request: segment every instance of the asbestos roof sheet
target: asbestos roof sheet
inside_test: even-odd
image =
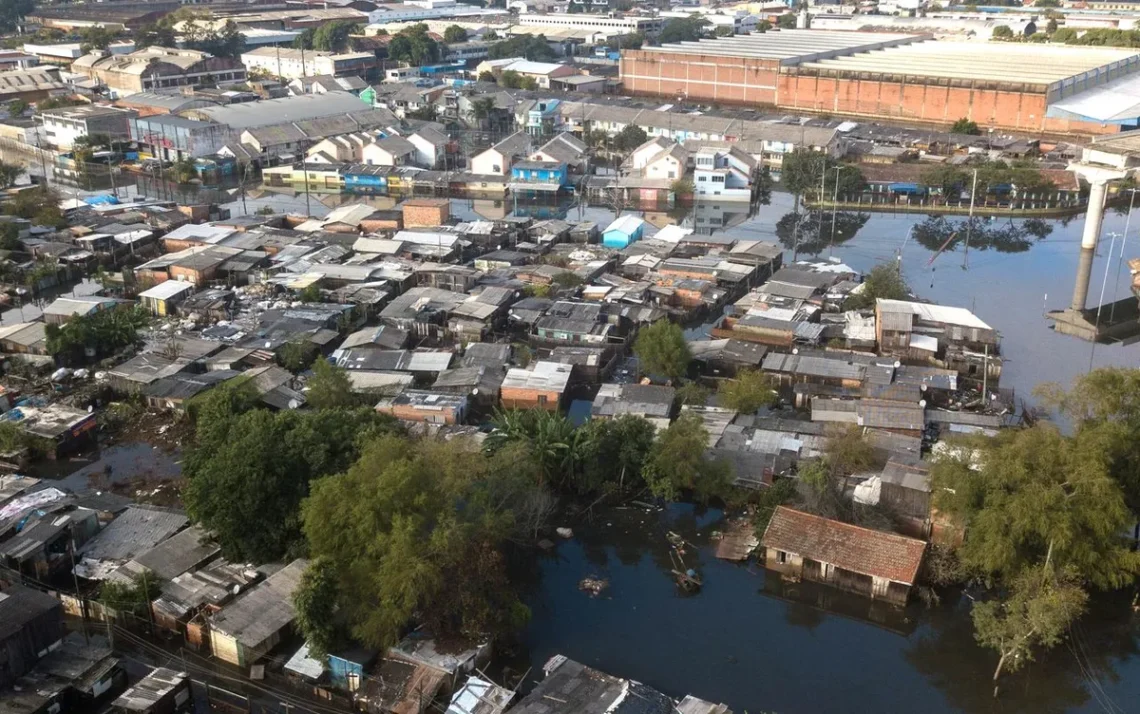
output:
[[[915,582],[925,551],[925,541],[848,524],[780,506],[773,515],[761,541],[765,547],[792,553],[853,572],[911,585]]]
[[[234,638],[245,647],[256,648],[292,622],[295,616],[292,596],[308,564],[307,560],[298,558],[240,597],[211,618],[211,624],[214,630]]]
[[[912,315],[923,321],[941,323],[986,330],[992,329],[989,325],[980,319],[969,310],[963,308],[908,301],[877,299],[877,309],[880,314],[892,313]]]

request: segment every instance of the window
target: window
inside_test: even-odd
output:
[[[787,553],[783,551],[777,551],[776,559],[778,563],[782,564],[786,564],[787,560]]]
[[[668,174],[668,178],[671,179],[675,178],[675,171],[669,171]]]
[[[543,406],[547,404],[547,396],[545,395],[538,395],[537,398],[538,404]]]
[[[720,183],[724,183],[726,177],[717,175],[712,177],[712,182]]]
[[[699,182],[704,182],[706,181],[706,177],[704,176],[699,176],[698,179]]]

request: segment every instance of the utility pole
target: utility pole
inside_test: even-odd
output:
[[[837,199],[839,180],[839,175],[842,169],[841,165],[832,168],[836,171],[835,184],[833,192],[833,201],[831,223],[831,234],[829,244],[829,259],[832,255],[832,250],[834,242],[836,226],[837,211]]]
[[[968,217],[963,266],[963,270],[968,270],[968,252],[974,214],[975,199],[977,180],[977,169],[975,168],[973,172],[973,176],[971,189],[970,204]]]

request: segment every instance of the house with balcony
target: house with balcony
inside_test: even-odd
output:
[[[702,148],[693,155],[693,176],[694,192],[696,196],[730,200],[750,201],[752,196],[752,180],[757,169],[757,163],[755,159],[734,147],[727,148]]]
[[[516,116],[519,124],[523,125],[527,133],[532,136],[550,136],[561,130],[561,114],[559,110],[560,100],[556,99],[545,99],[543,100],[531,100],[520,103],[516,110]]]

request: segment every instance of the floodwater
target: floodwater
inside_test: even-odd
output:
[[[824,714],[830,712],[946,712],[1044,714],[1067,712],[1137,712],[1140,699],[1140,663],[1137,641],[1140,629],[1125,595],[1097,600],[1094,615],[1081,620],[1070,640],[1003,681],[1002,695],[994,700],[991,678],[997,657],[974,644],[966,597],[950,596],[932,610],[916,603],[904,610],[808,583],[789,587],[754,564],[742,565],[716,560],[710,534],[721,525],[721,512],[677,504],[659,513],[636,508],[599,513],[593,524],[575,524],[575,538],[563,542],[539,564],[536,590],[528,600],[533,616],[524,638],[533,682],[547,658],[558,653],[616,675],[636,679],[677,697],[689,694],[729,705],[734,711]],[[685,565],[701,572],[705,587],[696,595],[682,595],[673,583],[665,532],[674,530],[699,549],[685,552]],[[587,575],[609,579],[610,587],[595,599],[578,589],[578,582]]]
[[[27,474],[44,480],[42,485],[62,488],[79,493],[133,483],[144,482],[148,485],[175,480],[181,477],[180,452],[169,452],[145,442],[121,442],[57,461],[38,461]]]

